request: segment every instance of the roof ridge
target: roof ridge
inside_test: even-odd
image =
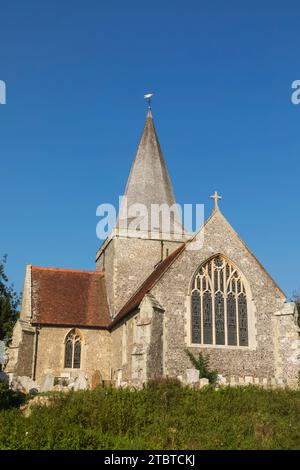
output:
[[[57,271],[62,272],[82,273],[91,274],[98,274],[102,276],[104,276],[104,272],[103,271],[91,270],[70,269],[66,268],[58,268],[39,266],[31,266],[32,269],[37,270]]]

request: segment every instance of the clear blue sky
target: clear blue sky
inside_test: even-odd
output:
[[[22,287],[25,264],[84,269],[93,269],[95,253],[100,244],[95,232],[97,204],[116,201],[123,192],[147,112],[142,94],[154,90],[153,114],[178,203],[206,203],[205,216],[209,215],[211,204],[209,197],[216,188],[223,197],[221,207],[225,216],[289,297],[294,289],[300,289],[299,205],[300,142],[299,137],[300,107],[291,103],[291,83],[300,77],[300,6],[299,1],[167,0],[138,1],[54,0],[0,1],[0,79],[7,83],[7,105],[0,105],[0,197],[1,205],[0,254],[9,253],[7,272],[19,291]]]

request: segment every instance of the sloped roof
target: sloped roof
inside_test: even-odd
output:
[[[31,272],[32,294],[32,324],[68,325],[96,327],[107,327],[110,322],[109,308],[108,307],[104,273],[96,271],[85,271],[54,268],[38,267],[32,266]]]

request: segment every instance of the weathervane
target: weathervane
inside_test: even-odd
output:
[[[214,208],[215,210],[218,209],[218,200],[222,199],[222,197],[218,195],[218,193],[216,190],[212,196],[209,197],[214,200],[214,204],[215,204]]]
[[[154,94],[153,93],[149,93],[144,95],[144,100],[145,98],[148,102],[148,109],[151,110],[151,99]]]

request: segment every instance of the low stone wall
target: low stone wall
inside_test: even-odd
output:
[[[219,376],[218,381],[219,385],[228,385],[232,386],[247,385],[257,385],[265,387],[284,387],[288,385],[284,379],[276,378],[262,378],[250,376],[242,376],[244,377],[233,376],[229,377]]]

